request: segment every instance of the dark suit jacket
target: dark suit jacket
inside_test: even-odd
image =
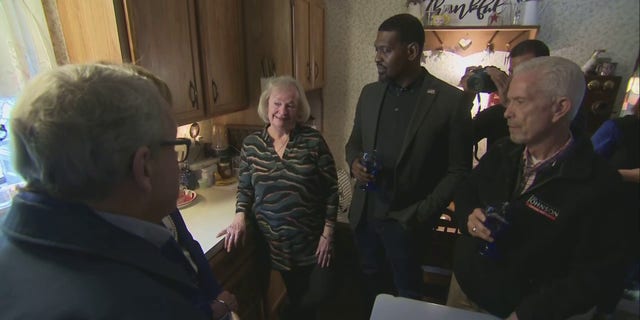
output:
[[[418,222],[434,222],[450,202],[456,185],[462,180],[471,168],[471,127],[470,106],[462,91],[432,76],[426,70],[414,113],[409,124],[397,162],[393,166],[395,179],[390,211],[387,216],[397,220],[406,227],[412,224],[416,218]],[[374,149],[378,119],[387,84],[380,81],[366,85],[363,89],[357,105],[352,132],[346,146],[346,158],[349,168],[362,151]],[[355,187],[349,217],[351,226],[356,227],[364,210],[367,193]]]
[[[211,312],[210,304],[222,291],[222,289],[211,271],[208,260],[199,243],[193,238],[186,225],[179,210],[177,208],[170,216],[176,228],[177,235],[180,246],[188,251],[198,270],[196,277],[202,295],[198,297],[196,303],[200,309],[207,313]]]
[[[0,290],[0,319],[206,319],[205,314],[196,308],[193,302],[199,291],[194,282],[182,266],[172,262],[163,256],[156,245],[116,227],[103,219],[86,206],[63,202],[41,195],[22,191],[14,198],[12,206],[3,223],[0,235],[0,272],[2,279]]]

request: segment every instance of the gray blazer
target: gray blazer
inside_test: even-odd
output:
[[[472,151],[470,106],[462,91],[434,77],[425,70],[423,81],[415,110],[408,127],[398,159],[393,167],[395,178],[390,210],[386,217],[397,220],[406,227],[417,221],[435,223],[446,207],[451,201],[456,185],[464,178],[471,168]],[[362,151],[374,149],[378,119],[384,95],[387,89],[387,83],[376,82],[367,85],[363,88],[357,105],[352,132],[346,146],[346,158],[349,168]],[[349,216],[351,227],[356,228],[365,206],[366,192],[355,187]]]

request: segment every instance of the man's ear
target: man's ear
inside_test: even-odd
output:
[[[144,146],[137,149],[134,153],[132,163],[132,167],[131,171],[133,180],[137,187],[146,192],[151,192],[151,175],[153,169],[151,163],[151,151],[148,146]]]
[[[555,122],[559,121],[561,119],[565,118],[567,114],[571,111],[572,106],[572,102],[567,98],[565,97],[561,97],[553,104],[552,109],[552,114],[553,116],[552,121]]]
[[[417,42],[411,42],[411,43],[407,45],[407,49],[408,59],[411,61],[415,60],[420,58],[421,51],[420,53],[419,47]]]

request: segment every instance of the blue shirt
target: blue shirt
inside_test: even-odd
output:
[[[622,136],[622,132],[615,123],[613,119],[604,122],[594,134],[591,139],[595,152],[600,155],[607,159],[610,159],[613,153],[618,142]]]

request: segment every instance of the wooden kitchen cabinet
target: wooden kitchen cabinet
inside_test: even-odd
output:
[[[252,237],[249,236],[244,246],[236,248],[230,252],[226,252],[223,247],[222,242],[218,244],[212,249],[215,253],[209,260],[209,264],[213,272],[215,277],[222,287],[235,295],[239,306],[239,315],[241,319],[254,319],[259,320],[264,319],[263,302],[262,296],[265,291],[264,287],[265,283],[265,271],[268,271],[269,265],[263,266],[261,257],[257,252],[257,247],[253,241]]]
[[[179,124],[185,124],[217,115],[242,109],[247,106],[244,48],[242,25],[241,2],[234,0],[93,0],[91,6],[84,0],[56,0],[71,64],[100,60],[132,62],[147,68],[166,82],[173,95],[173,113]],[[104,47],[109,48],[110,57],[99,54]],[[96,33],[109,37],[95,37]]]
[[[203,76],[203,84],[206,100],[211,108],[207,108],[207,115],[216,116],[239,110],[248,105],[246,77],[244,35],[242,13],[242,2],[237,0],[201,0],[196,2],[199,25]]]
[[[582,114],[586,131],[589,136],[593,135],[604,121],[608,120],[613,115],[615,102],[620,86],[621,80],[621,76],[610,76],[586,75],[585,80],[587,87],[580,111]]]
[[[244,0],[245,24],[245,30],[247,49],[247,64],[248,84],[252,103],[256,103],[261,92],[261,78],[267,78],[272,76],[291,75],[301,82],[305,90],[310,90],[320,88],[324,85],[324,3],[320,0]]]
[[[124,7],[128,29],[132,61],[150,70],[167,83],[172,93],[173,99],[173,112],[176,119],[179,123],[186,123],[205,118],[205,107],[202,92],[201,80],[199,76],[198,42],[196,29],[195,8],[194,0],[124,0]]]
[[[293,15],[294,63],[295,76],[303,85],[306,90],[310,90],[320,88],[324,85],[324,5],[321,1],[309,0],[293,0]]]
[[[264,320],[278,319],[278,312],[286,294],[283,282],[278,272],[272,271],[266,245],[260,242],[259,232],[248,225],[247,237],[243,245],[227,253],[220,242],[211,250],[213,254],[209,259],[209,264],[216,278],[223,288],[234,294],[239,302],[239,319]]]

